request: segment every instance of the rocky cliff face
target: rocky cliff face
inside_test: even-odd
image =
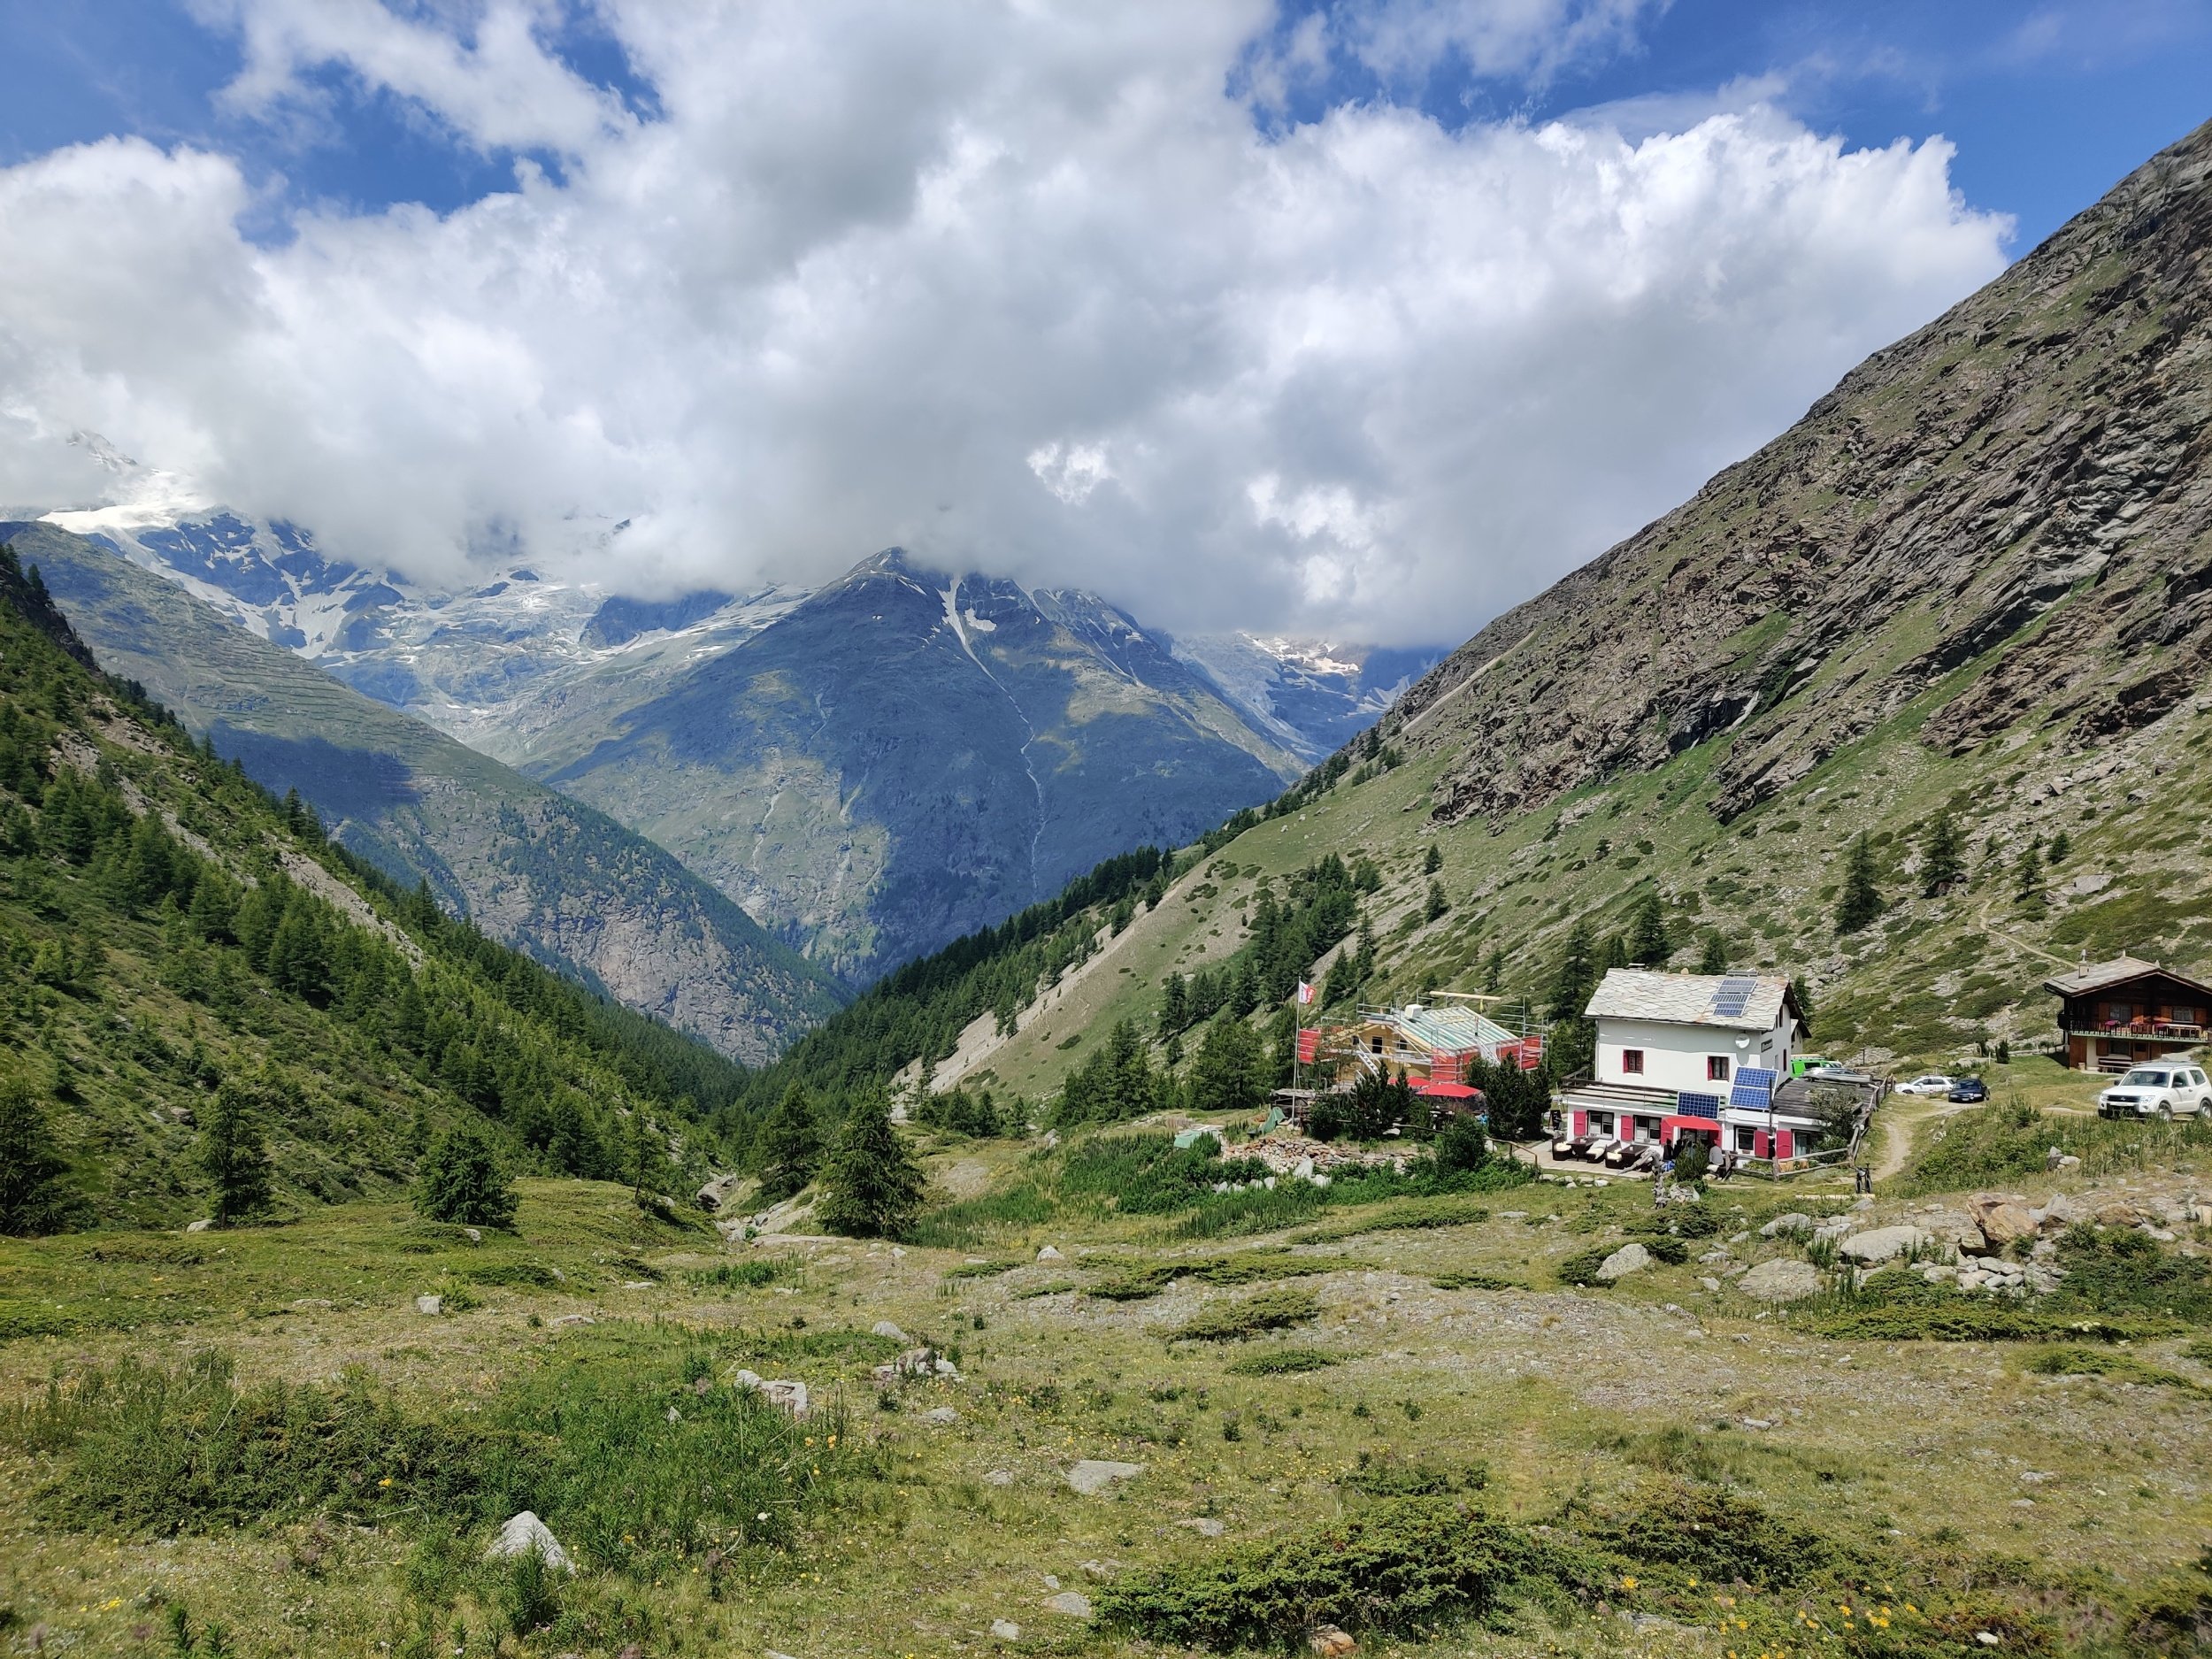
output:
[[[1433,794],[1438,819],[1506,818],[1594,780],[1650,768],[1700,744],[1720,743],[1707,803],[1724,821],[1772,795],[1933,687],[1953,692],[1926,719],[1920,740],[1956,754],[2035,718],[2080,749],[2160,718],[2212,674],[2212,125],[2154,158],[1986,288],[1856,369],[1785,435],[1714,480],[1692,501],[1489,626],[1412,687],[1385,723],[1386,735],[1416,752],[1456,754]]]
[[[36,565],[53,595],[109,672],[133,678],[258,780],[278,791],[296,787],[338,839],[405,880],[419,876],[487,933],[747,1062],[765,1060],[833,1009],[840,998],[830,982],[663,850],[596,811],[540,786],[417,721],[363,697],[281,647],[243,631],[175,586],[79,537],[42,523],[0,529],[26,566]]]

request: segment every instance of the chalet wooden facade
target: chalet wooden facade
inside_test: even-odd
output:
[[[2068,1064],[2078,1070],[2123,1071],[2138,1060],[2159,1058],[2201,1046],[2212,1034],[2212,986],[2142,959],[2124,956],[2108,962],[2086,965],[2045,981],[2044,988],[2060,999],[2059,1030]]]

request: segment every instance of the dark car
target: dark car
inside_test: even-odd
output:
[[[1968,1103],[1985,1102],[1989,1097],[1989,1091],[1985,1082],[1979,1077],[1965,1076],[1954,1080],[1947,1094],[1948,1102]]]

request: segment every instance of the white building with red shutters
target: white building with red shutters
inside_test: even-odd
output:
[[[1584,1010],[1597,1026],[1593,1079],[1565,1091],[1561,1101],[1569,1134],[1671,1146],[1686,1134],[1750,1157],[1789,1159],[1818,1121],[1786,1109],[1778,1096],[1806,1025],[1786,976],[1776,974],[1699,975],[1634,969],[1609,970]]]

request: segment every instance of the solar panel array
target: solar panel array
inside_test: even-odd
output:
[[[1758,982],[1755,977],[1730,975],[1724,978],[1713,998],[1711,1010],[1714,1016],[1720,1018],[1739,1019],[1744,1017],[1749,1002],[1757,991]]]
[[[1745,1068],[1738,1072],[1730,1096],[1732,1105],[1763,1110],[1767,1109],[1778,1082],[1778,1074],[1774,1070],[1761,1068]]]
[[[1718,1095],[1679,1091],[1677,1096],[1677,1110],[1679,1114],[1718,1121],[1723,1101]]]

